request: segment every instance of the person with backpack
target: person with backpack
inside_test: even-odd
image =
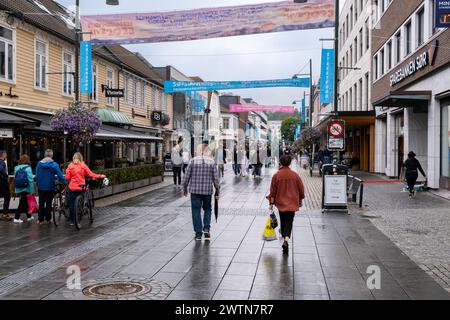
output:
[[[39,206],[38,223],[39,225],[46,224],[53,224],[51,217],[52,204],[54,196],[55,190],[55,174],[61,183],[67,184],[67,182],[63,175],[59,166],[53,159],[53,152],[51,149],[47,149],[44,154],[45,158],[38,163],[36,170],[36,179],[39,197]]]
[[[11,196],[9,183],[9,179],[7,167],[7,155],[6,151],[0,151],[0,197],[4,198],[2,219],[8,221],[12,220],[12,219],[9,214],[9,209]]]
[[[23,220],[20,219],[20,214],[25,213],[27,217],[27,221],[31,221],[35,219],[29,212],[28,199],[28,195],[34,193],[34,177],[32,171],[31,164],[29,156],[24,154],[20,158],[18,164],[14,169],[14,179],[15,193],[20,196],[19,203],[16,214],[15,213],[14,223],[23,223]]]

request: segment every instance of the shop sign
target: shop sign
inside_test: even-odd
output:
[[[5,92],[0,91],[0,97],[7,97],[12,99],[16,99],[20,97],[19,96],[15,94],[12,93],[12,86],[11,88],[10,86],[9,91]]]
[[[162,112],[157,111],[153,111],[155,112],[152,112],[151,119],[156,122],[161,122],[162,120],[162,116],[163,118]]]
[[[429,55],[427,50],[421,54],[417,57],[407,63],[407,64],[390,76],[390,83],[391,87],[399,83],[412,76],[417,72],[428,66],[429,62]]]
[[[325,195],[324,196],[324,206],[336,206],[347,205],[347,176],[343,175],[325,175],[324,178]]]
[[[13,129],[0,129],[0,138],[13,138]]]
[[[105,88],[105,97],[108,98],[123,98],[124,96],[124,89],[111,89]]]
[[[436,12],[435,17],[435,27],[438,28],[446,28],[450,27],[450,1],[444,0],[437,0],[435,3],[435,8]]]

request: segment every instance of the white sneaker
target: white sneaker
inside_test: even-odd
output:
[[[14,219],[14,221],[13,222],[18,224],[23,223],[23,220],[19,219]]]
[[[32,216],[26,220],[29,222],[34,220],[34,217]]]

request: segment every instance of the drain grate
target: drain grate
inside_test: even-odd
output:
[[[167,283],[152,279],[142,278],[121,277],[117,278],[105,278],[82,283],[84,289],[71,289],[65,288],[55,293],[58,298],[64,297],[65,299],[76,300],[96,299],[109,300],[162,300],[166,299],[172,290],[172,289]]]

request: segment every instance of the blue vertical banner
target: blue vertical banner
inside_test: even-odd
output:
[[[321,104],[328,104],[334,102],[334,90],[335,72],[334,49],[322,49],[321,67],[320,90],[320,100]]]
[[[435,20],[434,24],[436,28],[449,28],[450,26],[450,2],[445,0],[436,0],[435,3]]]
[[[299,138],[301,130],[301,125],[299,122],[296,127],[295,135],[294,137],[294,141],[295,141]]]
[[[80,43],[80,93],[85,94],[92,94],[92,43],[89,41],[84,41]]]
[[[305,122],[306,112],[306,101],[305,97],[303,97],[302,102],[301,119],[302,124],[306,123]]]

